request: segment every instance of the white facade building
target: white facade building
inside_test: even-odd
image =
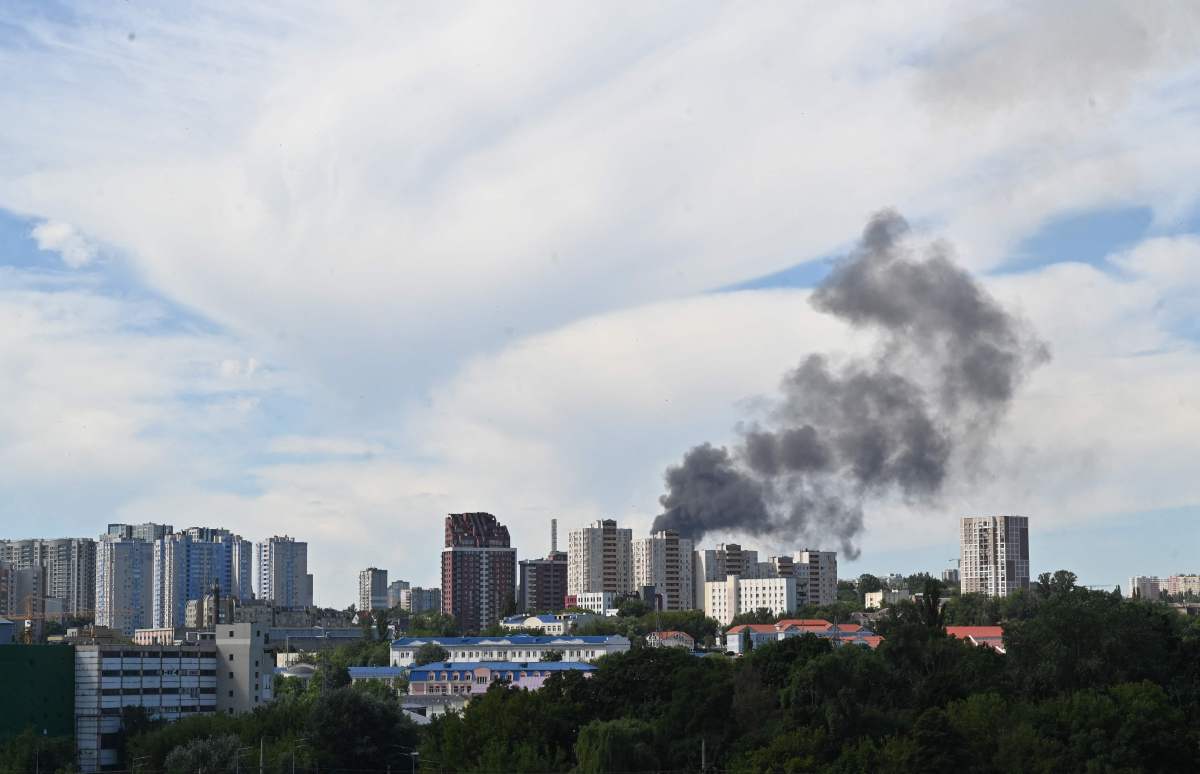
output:
[[[610,654],[628,651],[631,643],[626,637],[618,635],[590,636],[549,636],[514,635],[501,637],[409,637],[396,639],[391,645],[391,666],[409,667],[414,664],[416,653],[424,644],[438,644],[449,653],[448,662],[507,661],[516,662],[541,661],[547,651],[560,652],[564,662],[588,662]]]
[[[990,596],[1005,596],[1020,588],[1029,588],[1029,555],[1028,518],[1017,516],[988,516],[984,517],[962,517],[960,524],[960,589],[962,594],[981,593]]]
[[[307,543],[286,536],[277,536],[256,544],[256,572],[257,598],[272,601],[277,608],[304,608],[313,606],[313,576],[307,571]]]
[[[1168,582],[1158,577],[1134,576],[1129,578],[1126,589],[1126,597],[1148,600],[1159,600],[1168,589]]]
[[[864,595],[864,605],[867,610],[877,610],[895,604],[900,601],[912,599],[909,591],[905,590],[882,590],[875,592],[866,592]]]
[[[774,615],[779,616],[794,612],[797,607],[796,577],[760,578],[745,578],[735,575],[728,575],[725,581],[710,581],[705,584],[705,615],[718,621],[722,626],[728,626],[737,615],[766,608]]]
[[[632,529],[619,528],[615,519],[598,520],[590,526],[570,531],[569,538],[567,595],[577,597],[585,593],[600,592],[631,593],[634,589],[632,549]]]
[[[673,529],[656,533],[650,537],[640,538],[634,541],[632,547],[634,582],[636,589],[652,586],[663,610],[683,610],[694,609],[693,569],[693,544],[691,540],[682,538]]]
[[[1166,592],[1173,596],[1182,596],[1190,594],[1200,596],[1200,575],[1193,574],[1185,575],[1176,574],[1168,577],[1166,587]]]
[[[830,605],[837,601],[837,553],[833,551],[802,550],[793,554],[795,576],[804,582],[803,590],[797,592],[804,603],[812,605]]]
[[[763,574],[758,559],[757,551],[743,548],[738,544],[721,544],[715,549],[696,550],[693,554],[693,579],[694,609],[705,609],[706,599],[705,583],[715,581],[724,581],[730,574],[748,578],[759,577]]]
[[[103,536],[97,544],[95,600],[96,604],[95,624],[120,631],[131,636],[135,629],[150,627],[153,611],[153,547],[151,543],[136,539],[114,538]]]

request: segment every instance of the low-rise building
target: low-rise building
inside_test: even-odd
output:
[[[236,714],[254,709],[271,699],[273,671],[265,656],[266,631],[247,623],[219,626],[211,638],[174,645],[100,644],[74,647],[75,682],[74,693],[75,732],[80,770],[86,773],[117,765],[121,708],[128,706],[143,706],[152,718],[171,721],[200,714],[225,713]]]
[[[391,645],[391,666],[412,667],[417,652],[423,645],[437,644],[449,653],[448,662],[500,661],[525,662],[541,661],[549,650],[561,653],[563,661],[591,661],[609,654],[628,651],[631,643],[626,637],[618,635],[592,636],[563,635],[559,636],[514,635],[501,637],[407,637],[396,639]]]
[[[565,599],[565,607],[587,610],[600,615],[613,616],[617,614],[617,603],[627,595],[618,592],[604,591],[602,592],[586,592],[574,595],[568,595]]]
[[[795,577],[747,578],[736,575],[728,575],[724,581],[711,581],[705,583],[704,615],[728,626],[737,615],[765,609],[774,615],[784,615],[797,610],[797,586]]]
[[[905,600],[910,600],[912,595],[908,590],[891,590],[886,589],[874,592],[866,592],[864,595],[864,607],[868,610],[876,610],[884,608]]]
[[[725,635],[725,650],[741,656],[755,647],[795,637],[809,635],[833,641],[834,645],[857,645],[874,649],[882,642],[883,638],[872,631],[854,623],[835,624],[822,619],[786,619],[773,624],[743,624],[730,628]]]
[[[1006,653],[1003,641],[1003,627],[999,626],[946,626],[946,633],[950,637],[966,640],[975,645],[989,647],[1000,653]]]
[[[531,616],[517,615],[501,620],[501,627],[509,631],[526,630],[535,630],[547,635],[560,635],[567,634],[578,626],[591,620],[593,616],[588,614],[570,613],[556,613]]]
[[[175,636],[176,632],[174,628],[167,627],[165,628],[154,628],[136,629],[132,637],[133,643],[139,645],[152,645],[156,644],[167,645],[172,644],[176,638]]]
[[[406,685],[406,676],[407,670],[401,667],[389,666],[352,666],[347,668],[352,684],[362,682],[379,682],[395,690],[399,690]]]
[[[693,637],[685,632],[670,630],[668,631],[658,631],[650,632],[646,637],[648,647],[676,647],[691,650],[695,650],[695,642]]]
[[[411,668],[409,672],[409,694],[413,696],[432,695],[459,695],[468,697],[485,693],[493,682],[504,681],[513,686],[529,690],[538,690],[550,675],[567,671],[577,671],[586,674],[596,669],[590,664],[564,661],[556,662],[489,662],[438,662]]]

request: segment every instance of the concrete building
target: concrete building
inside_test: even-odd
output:
[[[183,531],[165,535],[154,542],[153,599],[153,626],[157,628],[178,628],[183,626],[189,600],[199,600],[216,588],[222,598],[247,599],[251,597],[251,543],[225,529],[201,527],[193,527]]]
[[[15,625],[13,622],[5,618],[0,617],[0,645],[7,645],[13,643],[14,639]]]
[[[1173,597],[1200,596],[1200,575],[1194,574],[1185,575],[1178,574],[1167,577],[1166,592]]]
[[[397,580],[388,584],[387,589],[387,605],[389,609],[402,607],[402,592],[411,588],[409,581]]]
[[[1167,590],[1168,586],[1167,581],[1159,577],[1135,576],[1129,578],[1126,588],[1126,597],[1148,600],[1159,600]]]
[[[585,674],[595,669],[591,664],[564,661],[556,662],[489,662],[438,662],[411,668],[409,672],[409,693],[414,696],[431,695],[460,695],[468,697],[484,694],[492,684],[501,680],[514,687],[529,690],[538,690],[550,675],[566,671],[577,671]]]
[[[359,572],[359,592],[357,610],[364,611],[386,610],[389,608],[388,601],[388,591],[387,570],[373,567],[369,567]]]
[[[729,575],[736,575],[740,577],[757,577],[760,573],[757,551],[744,549],[738,543],[719,544],[716,549],[695,550],[693,557],[693,579],[694,609],[705,609],[705,583],[717,581],[723,582]]]
[[[249,620],[239,621],[235,614],[238,607],[237,600],[223,596],[218,600],[214,594],[205,594],[201,598],[188,600],[185,611],[182,627],[190,629],[210,629],[221,623],[253,622]],[[218,617],[218,603],[221,609]]]
[[[434,588],[413,587],[400,591],[400,608],[415,614],[423,612],[440,611],[442,607],[442,598],[441,589]]]
[[[106,533],[107,537],[119,538],[130,540],[140,540],[151,543],[174,532],[173,526],[168,524],[160,524],[148,522],[139,525],[123,524],[109,524]]]
[[[1017,516],[987,516],[983,517],[962,517],[960,524],[960,589],[963,594],[980,593],[990,596],[1005,596],[1018,589],[1027,589],[1029,585],[1029,551],[1028,518]]]
[[[911,599],[911,595],[909,591],[905,590],[883,590],[875,592],[866,592],[864,595],[864,607],[868,610],[876,610],[888,607],[901,601]]]
[[[155,645],[104,644],[75,646],[75,674],[74,703],[76,744],[81,772],[94,772],[117,764],[121,708],[127,706],[141,706],[154,718],[171,721],[200,714],[224,713],[236,714],[254,709],[271,699],[272,669],[264,651],[265,632],[248,623],[220,627],[213,638],[189,644]]]
[[[60,605],[51,605],[56,609],[61,609],[65,616],[90,616],[94,608],[96,547],[95,541],[89,538],[65,538],[61,539],[36,539],[0,541],[0,561],[17,571],[36,566],[42,569],[38,592],[45,598],[59,600]]]
[[[569,635],[555,636],[511,635],[500,637],[405,637],[394,640],[391,646],[391,665],[405,667],[413,666],[416,653],[422,645],[433,644],[441,646],[450,654],[446,662],[495,661],[540,662],[547,651],[561,652],[563,661],[591,661],[610,654],[629,651],[630,641],[621,635],[587,636]]]
[[[766,578],[746,578],[736,575],[730,575],[723,581],[710,581],[705,584],[705,615],[716,620],[723,625],[729,625],[737,615],[762,609],[768,610],[774,615],[784,615],[795,611],[797,607],[796,577]]]
[[[105,535],[97,543],[95,606],[95,624],[131,635],[135,629],[150,628],[153,617],[153,544],[141,539]]]
[[[547,612],[559,612],[564,608],[568,584],[568,553],[552,550],[545,558],[521,560],[519,564],[518,593],[518,609],[526,613]]]
[[[571,608],[576,608],[593,612],[600,615],[609,616],[617,616],[617,603],[627,595],[614,592],[589,592],[577,595],[568,595],[566,599],[566,607]]]
[[[956,567],[942,570],[941,575],[941,579],[944,583],[951,584],[960,584],[960,572]]]
[[[537,615],[517,615],[504,619],[500,623],[505,630],[534,630],[546,635],[561,635],[568,634],[578,626],[592,620],[593,616],[589,614],[569,613],[545,613]]]
[[[307,543],[285,535],[272,537],[255,545],[256,591],[258,599],[271,601],[276,607],[295,609],[311,607],[313,603],[313,576],[308,572],[307,557]]]
[[[797,592],[804,604],[817,605],[830,605],[837,601],[837,553],[833,551],[820,551],[807,549],[793,553],[796,577],[806,583],[805,587]]]
[[[743,624],[730,628],[724,636],[726,650],[739,655],[745,655],[749,649],[795,637],[810,635],[829,640],[836,646],[854,645],[874,649],[883,641],[882,637],[858,624],[851,623],[833,624],[823,619],[786,619],[773,624]]]
[[[631,593],[635,589],[632,561],[632,529],[619,528],[615,520],[603,519],[583,528],[571,530],[568,539],[568,569],[567,594],[573,596],[596,592]]]
[[[695,649],[695,642],[693,637],[685,632],[672,630],[670,631],[654,631],[647,634],[646,639],[648,647],[676,647],[685,649],[690,651]]]
[[[635,588],[653,587],[656,600],[655,609],[673,611],[694,609],[693,568],[693,544],[691,540],[683,538],[674,530],[667,530],[633,541],[632,548]]]
[[[144,629],[136,629],[132,636],[132,642],[137,645],[170,645],[174,643],[176,639],[176,630],[172,628],[148,628]]]
[[[442,553],[442,612],[453,617],[463,631],[479,631],[497,623],[507,609],[516,605],[516,549],[511,547],[508,529],[497,521],[496,517],[487,513],[448,514],[445,520],[445,547]]]

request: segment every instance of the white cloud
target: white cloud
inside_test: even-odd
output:
[[[96,248],[70,224],[58,221],[43,221],[33,228],[30,235],[41,250],[58,252],[66,265],[72,268],[79,268],[92,262],[96,256]]]

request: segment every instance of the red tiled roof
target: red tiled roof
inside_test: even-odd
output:
[[[691,636],[684,632],[672,630],[653,632],[650,633],[660,639],[665,639],[679,637],[685,637],[691,640]]]
[[[780,621],[775,624],[775,628],[779,630],[783,630],[795,627],[806,628],[818,628],[822,630],[829,628],[832,624],[828,621],[823,619],[786,619]]]
[[[845,633],[852,633],[857,632],[862,629],[862,626],[858,624],[846,623],[836,625],[839,631]]]
[[[864,636],[852,641],[855,642],[861,642],[865,644],[870,648],[873,649],[877,648],[884,638],[878,635],[873,635],[871,636]]]
[[[742,624],[733,627],[726,631],[727,634],[737,634],[744,630],[749,629],[752,631],[762,633],[776,633],[776,626],[772,624]]]
[[[947,626],[946,631],[949,636],[964,639],[970,638],[979,639],[998,639],[1003,637],[1003,627],[999,626]]]

